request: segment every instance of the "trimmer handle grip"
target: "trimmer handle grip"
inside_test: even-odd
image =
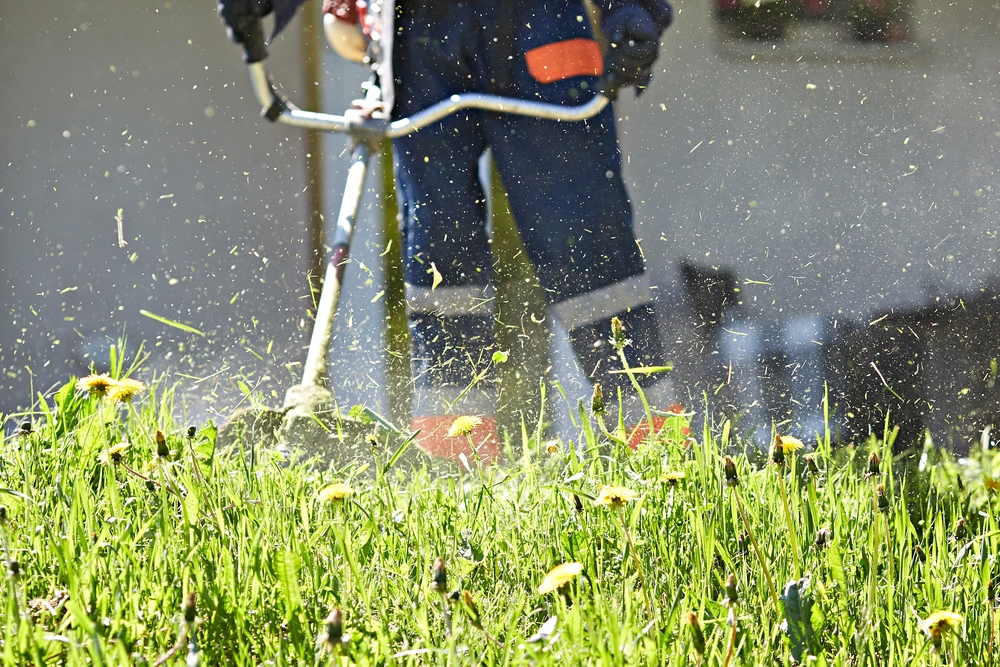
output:
[[[268,55],[262,22],[260,18],[248,18],[242,36],[242,42],[244,49],[244,59],[247,64],[257,63],[266,59]]]

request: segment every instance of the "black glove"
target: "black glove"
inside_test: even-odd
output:
[[[262,61],[267,57],[267,53],[261,19],[272,11],[270,0],[218,0],[218,12],[226,26],[230,39],[244,47],[244,59],[247,64]]]
[[[612,94],[619,88],[636,85],[638,94],[642,91],[652,77],[652,66],[657,57],[660,37],[672,20],[672,8],[665,0],[603,0],[601,27],[609,45],[605,60],[605,85]]]

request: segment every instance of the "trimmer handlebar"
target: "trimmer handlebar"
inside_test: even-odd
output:
[[[251,39],[244,43],[255,95],[263,106],[263,115],[270,120],[310,129],[348,133],[354,141],[353,156],[334,234],[332,255],[327,265],[301,384],[289,388],[285,398],[286,425],[311,420],[310,412],[328,408],[332,396],[325,387],[327,378],[327,356],[357,214],[362,195],[368,160],[378,140],[409,135],[461,109],[472,108],[567,122],[582,121],[597,115],[611,100],[601,92],[582,105],[566,106],[477,93],[454,95],[408,117],[393,121],[361,109],[350,109],[341,116],[300,110],[278,93],[261,60],[266,56],[261,40],[260,48],[264,53],[251,54]],[[377,91],[372,87],[368,93],[375,98],[365,105],[371,109],[377,106]]]
[[[262,62],[251,62],[248,67],[256,96],[264,108],[263,115],[271,120],[309,129],[347,133],[364,138],[397,138],[413,133],[461,109],[472,108],[502,113],[509,113],[559,121],[574,122],[588,119],[600,112],[610,101],[606,95],[600,93],[584,104],[569,106],[477,93],[465,93],[452,96],[408,117],[393,121],[365,116],[360,110],[349,110],[344,116],[300,110],[278,94]]]

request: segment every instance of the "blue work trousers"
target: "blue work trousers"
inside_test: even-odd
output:
[[[620,316],[633,343],[626,350],[632,365],[664,363],[642,257],[633,235],[631,209],[623,178],[611,105],[587,121],[565,122],[464,109],[413,135],[393,140],[402,220],[403,250],[416,394],[414,409],[416,415],[491,411],[488,383],[465,395],[462,408],[452,404],[493,353],[492,259],[486,225],[486,201],[478,171],[479,158],[488,147],[505,188],[521,239],[556,317],[566,326],[584,372],[604,386],[606,395],[619,387],[631,390],[626,376],[607,373],[621,366],[609,344],[611,316]],[[561,43],[584,48],[594,35],[581,0],[398,0],[394,49],[395,118],[406,117],[456,93],[483,92],[564,105],[578,105],[594,97],[600,72],[573,74],[581,64],[559,59]],[[529,67],[527,54],[550,54],[535,49],[555,44],[555,57],[549,70]],[[556,80],[538,73],[555,71]]]

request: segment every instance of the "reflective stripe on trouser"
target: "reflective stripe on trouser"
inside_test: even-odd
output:
[[[627,374],[611,372],[624,370],[621,359],[611,343],[611,319],[616,316],[623,323],[626,338],[632,342],[624,348],[624,355],[630,367],[665,365],[665,359],[658,331],[658,324],[647,273],[641,273],[575,297],[554,303],[550,309],[567,330],[573,348],[588,379],[601,384],[608,402],[613,402],[620,388],[626,398],[634,394],[634,388]],[[668,384],[662,374],[636,374],[635,378],[643,389],[657,387],[656,405],[662,408],[661,402],[669,399]]]

